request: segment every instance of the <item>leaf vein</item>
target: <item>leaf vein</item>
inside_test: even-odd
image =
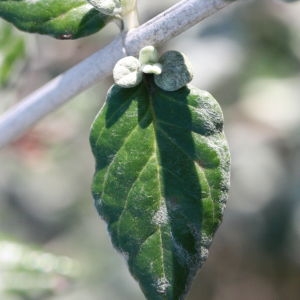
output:
[[[125,139],[121,146],[115,153],[113,158],[107,167],[107,169],[104,175],[103,188],[103,190],[101,194],[102,199],[104,197],[105,189],[107,183],[107,179],[109,175],[110,171],[110,169],[118,156],[123,147],[127,144],[126,143],[129,139],[135,132],[138,128],[138,124],[137,123],[129,134]]]
[[[136,132],[139,127],[139,123],[136,123],[136,124],[133,128],[129,134],[124,140],[124,141],[121,146],[115,153],[114,157],[113,158],[107,167],[107,169],[104,175],[103,186],[103,190],[101,194],[102,199],[103,197],[105,192],[105,188],[107,183],[107,179],[109,175],[110,169],[114,162],[118,156],[118,155],[122,149],[126,144],[126,143],[132,135]],[[146,117],[146,116],[141,120],[142,122]]]
[[[159,171],[160,164],[158,160],[159,155],[158,153],[157,144],[156,142],[154,143],[156,156],[156,163],[157,177],[158,185],[159,195],[163,195],[162,190],[160,178],[160,169]],[[164,277],[166,277],[164,262],[163,243],[161,225],[158,225],[159,234],[161,247],[160,246],[161,253],[162,271]],[[159,202],[161,207],[163,204],[166,205],[165,201],[163,197],[160,197]],[[155,130],[156,125],[155,123],[154,128]],[[171,232],[171,229],[170,230]]]
[[[192,105],[185,102],[181,102],[173,99],[173,98],[167,96],[167,95],[161,94],[163,95],[160,95],[163,99],[168,100],[170,102],[175,103],[180,106],[185,106],[185,107],[187,106],[193,110],[194,111],[198,108],[194,106],[192,106]]]
[[[208,181],[207,177],[205,173],[205,167],[201,166],[198,164],[196,162],[191,156],[191,155],[186,152],[181,146],[172,139],[169,136],[161,127],[158,127],[158,128],[165,137],[186,156],[191,159],[194,163],[195,167],[199,169],[206,181],[208,187],[209,195],[209,200],[210,198],[212,203],[214,206],[214,201],[212,195],[211,187]],[[162,166],[164,169],[174,176],[175,176],[179,179],[178,180],[182,181],[182,179],[174,173],[167,169]],[[213,222],[215,219],[215,213],[213,209],[213,215],[212,213]],[[191,194],[188,195],[192,196]],[[184,182],[183,185],[184,187]]]
[[[107,123],[113,119],[116,114],[120,112],[123,108],[124,107],[126,106],[128,102],[132,100],[134,96],[139,91],[140,90],[138,89],[134,91],[126,102],[125,100],[124,103],[118,107],[118,108],[108,119],[107,117],[106,123]],[[107,129],[104,125],[99,133],[98,137],[95,144],[97,145],[95,146],[97,146],[101,137],[103,132]]]
[[[122,217],[123,216],[128,204],[129,196],[135,184],[138,180],[140,177],[142,173],[146,168],[147,166],[154,156],[154,155],[152,152],[151,154],[146,162],[139,172],[138,176],[135,178],[130,187],[127,194],[125,201],[124,206],[117,221],[116,221],[118,225],[117,226],[117,236],[119,239],[120,229],[120,225]]]
[[[73,7],[66,9],[67,10],[63,12],[58,15],[54,16],[55,17],[51,17],[44,21],[44,24],[46,24],[56,20],[60,20],[58,19],[62,18],[68,14],[72,11],[76,11],[76,10],[81,8],[82,7],[89,6],[89,4],[79,4],[76,6],[77,5],[73,5]],[[47,8],[40,7],[43,9],[43,10],[47,12]],[[91,8],[92,10],[92,7]]]
[[[161,173],[159,167],[160,169],[161,164],[158,159],[159,158],[159,154],[157,142],[157,130],[158,128],[157,123],[157,119],[155,118],[155,110],[153,106],[153,100],[151,96],[150,97],[150,109],[153,115],[153,125],[154,130],[156,139],[154,144],[154,148],[156,155],[156,163],[157,177],[158,185],[159,195],[163,195],[161,183],[160,176]],[[159,234],[161,247],[160,248],[161,252],[162,272],[164,277],[167,278],[165,269],[164,260],[163,242],[162,233],[162,225],[158,225]],[[166,207],[166,202],[164,198],[160,196],[159,203],[160,207],[164,204]],[[169,229],[172,236],[172,230],[169,226]]]
[[[161,132],[171,143],[172,144],[186,156],[191,160],[195,162],[194,158],[187,152],[176,142],[164,131],[161,127],[157,126],[158,128],[156,129],[161,131]]]

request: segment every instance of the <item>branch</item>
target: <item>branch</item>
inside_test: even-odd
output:
[[[26,98],[1,116],[0,121],[0,148],[16,139],[24,133],[39,120],[53,111],[72,98],[98,81],[110,75],[115,64],[118,60],[127,55],[136,55],[143,46],[150,45],[159,45],[178,35],[207,17],[215,13],[233,2],[233,0],[183,0],[178,3],[141,26],[131,31],[124,37],[118,37],[108,45],[40,88]]]

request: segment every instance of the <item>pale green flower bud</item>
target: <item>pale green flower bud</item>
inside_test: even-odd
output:
[[[126,88],[130,88],[138,85],[142,80],[143,74],[141,70],[141,65],[138,59],[132,56],[127,56],[127,57],[120,59],[115,66],[113,70],[113,77],[116,84],[122,87]]]
[[[139,53],[139,61],[140,61],[142,65],[151,64],[157,63],[159,59],[159,56],[157,50],[152,46],[147,46],[143,48],[142,48]]]
[[[142,66],[141,69],[143,73],[150,74],[154,74],[158,75],[161,74],[162,70],[162,68],[161,64],[157,63],[153,64],[147,64]]]

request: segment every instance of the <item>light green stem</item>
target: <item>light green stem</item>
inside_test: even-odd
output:
[[[128,31],[139,26],[138,14],[137,7],[137,0],[127,0],[125,1],[121,1],[122,7],[122,17],[124,25],[123,31]]]
[[[130,30],[138,27],[139,25],[139,23],[137,10],[135,7],[135,9],[131,11],[125,15],[123,16],[124,28],[125,31],[129,31]]]

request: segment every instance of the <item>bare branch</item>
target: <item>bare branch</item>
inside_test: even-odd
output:
[[[113,42],[54,79],[24,99],[18,104],[2,115],[0,119],[0,147],[4,146],[16,139],[42,118],[62,105],[72,98],[98,81],[110,75],[115,64],[118,60],[126,55],[123,46],[123,42],[121,37],[117,37]],[[208,0],[204,1],[196,0],[183,0],[136,29],[130,31],[124,39],[124,45],[128,54],[135,55],[143,46],[150,45],[159,45],[174,37],[233,2],[232,0]]]

